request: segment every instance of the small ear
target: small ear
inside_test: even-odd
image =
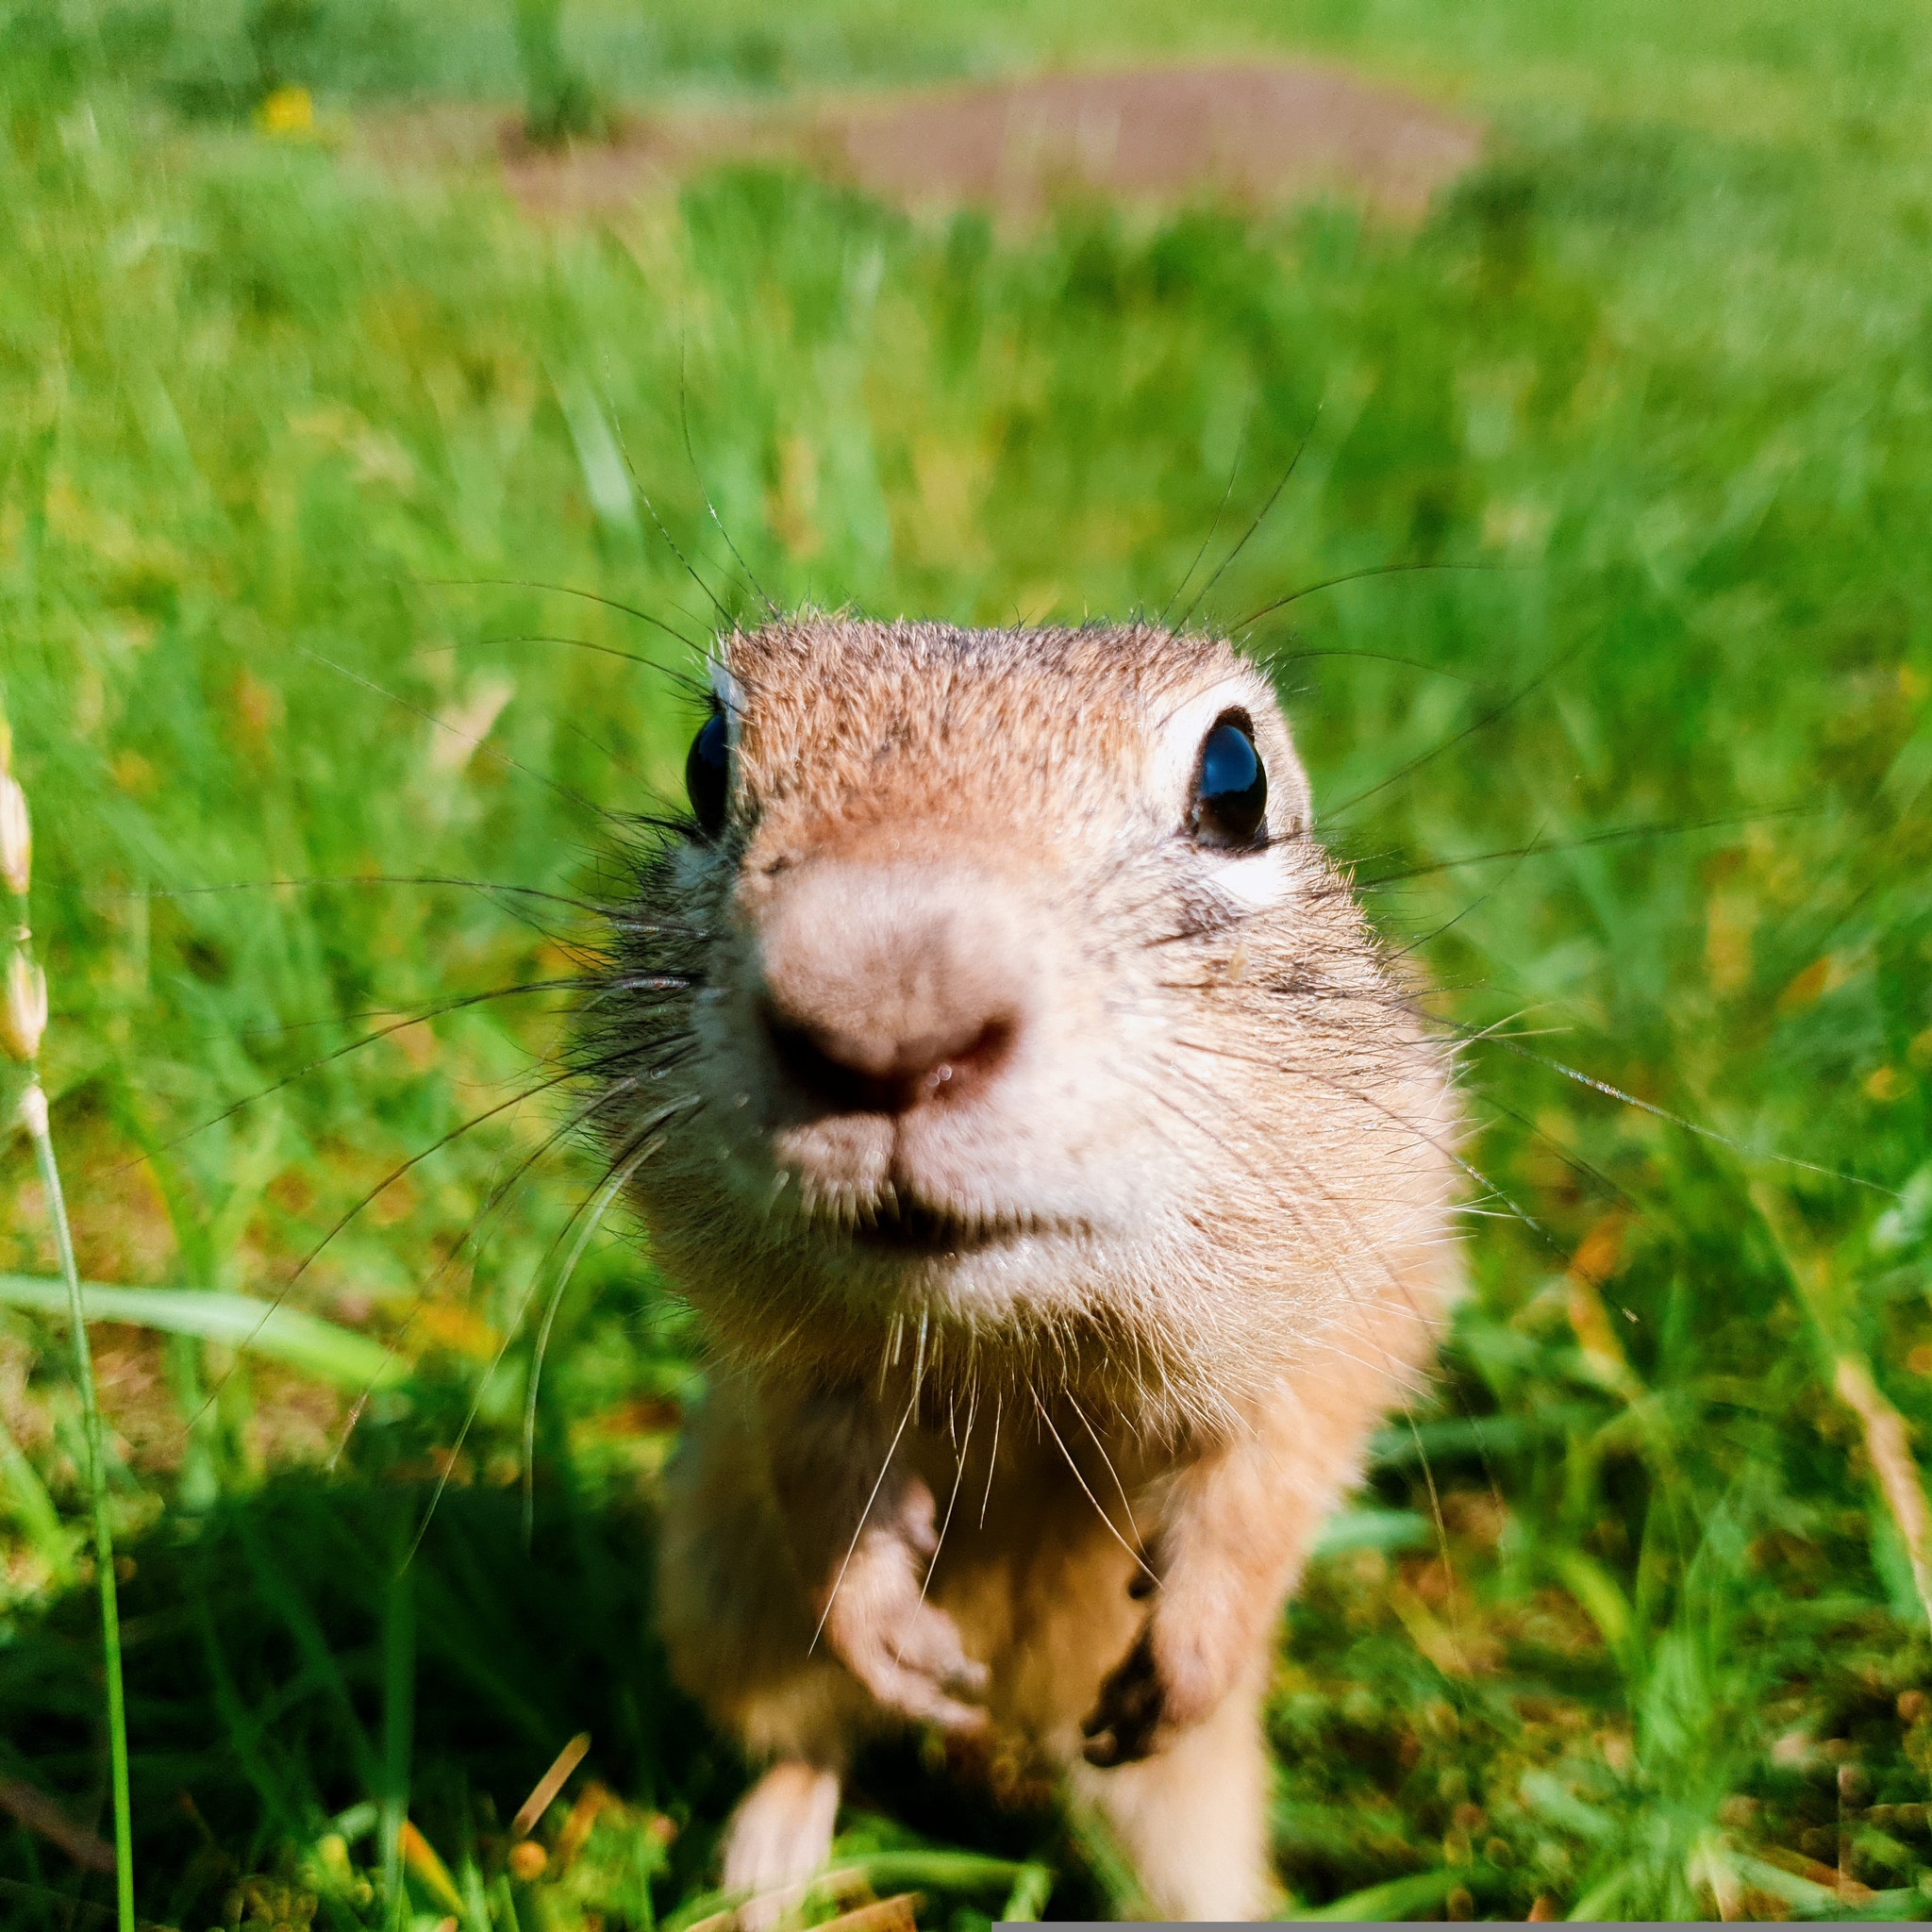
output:
[[[732,671],[721,646],[720,651],[708,658],[708,680],[713,696],[726,719],[729,742],[735,750],[741,734],[744,705],[743,688]]]

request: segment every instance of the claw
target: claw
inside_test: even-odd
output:
[[[1096,1707],[1081,1725],[1088,1740],[1083,1754],[1089,1762],[1104,1769],[1150,1756],[1158,1747],[1165,1715],[1165,1691],[1154,1649],[1152,1622],[1143,1628],[1126,1656],[1103,1683]]]

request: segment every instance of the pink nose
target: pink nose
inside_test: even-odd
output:
[[[993,882],[934,868],[827,860],[804,868],[788,882],[759,925],[760,1014],[779,1066],[798,1096],[820,1112],[903,1115],[924,1106],[958,1104],[984,1091],[1009,1061],[1024,1029],[1024,976],[1003,896]]]

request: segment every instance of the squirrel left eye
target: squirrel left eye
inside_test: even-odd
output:
[[[723,710],[715,711],[695,736],[688,754],[685,775],[687,791],[694,817],[705,834],[714,837],[724,828],[728,802],[730,746],[727,722]]]
[[[1266,768],[1255,744],[1250,723],[1243,713],[1229,713],[1218,721],[1204,739],[1190,825],[1195,839],[1209,845],[1228,847],[1257,844],[1264,829],[1268,791]]]

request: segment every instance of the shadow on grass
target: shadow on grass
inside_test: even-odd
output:
[[[742,1776],[740,1766],[672,1685],[648,1624],[650,1524],[640,1513],[587,1507],[566,1492],[546,1495],[527,1551],[515,1492],[450,1491],[399,1581],[398,1565],[427,1503],[426,1485],[340,1483],[296,1474],[197,1515],[169,1514],[126,1549],[132,1567],[123,1593],[138,1860],[144,1908],[174,1924],[202,1924],[222,1915],[223,1898],[242,1873],[273,1868],[286,1845],[311,1841],[336,1814],[384,1793],[392,1763],[408,1764],[409,1813],[431,1842],[457,1848],[513,1811],[568,1738],[588,1729],[596,1776],[707,1826],[680,1834],[678,1864],[700,1860]],[[85,1819],[99,1809],[103,1762],[98,1639],[87,1590],[75,1590],[21,1632],[0,1659],[0,1761]],[[41,1921],[66,1924],[65,1900],[108,1896],[105,1879],[79,1886],[61,1857],[19,1830],[0,1840],[0,1874],[42,1891]],[[35,1908],[18,1892],[0,1917],[31,1925]]]

